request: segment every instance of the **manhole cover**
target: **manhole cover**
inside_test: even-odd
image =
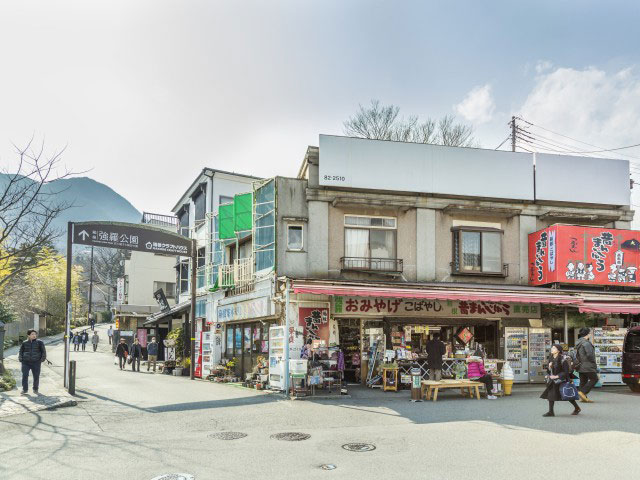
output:
[[[195,480],[195,477],[189,474],[181,473],[176,473],[174,474],[166,474],[158,476],[152,479],[153,480]]]
[[[285,441],[300,441],[309,439],[311,435],[307,434],[298,432],[286,432],[284,433],[280,433],[271,435],[272,440],[273,439]]]
[[[334,470],[338,467],[336,465],[332,464],[322,464],[320,468],[324,470]]]
[[[356,452],[365,452],[372,451],[376,449],[375,445],[371,444],[363,443],[350,443],[342,445],[342,448],[349,451]]]
[[[247,434],[242,432],[234,432],[228,431],[230,432],[224,432],[214,433],[209,435],[209,438],[223,440],[233,440],[243,438],[247,436]]]

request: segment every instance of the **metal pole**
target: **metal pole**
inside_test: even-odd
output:
[[[93,266],[94,252],[94,248],[92,245],[91,249],[90,266],[90,276],[89,295],[89,299],[87,319],[87,323],[90,325],[91,321],[92,305],[92,295],[93,273]]]
[[[569,344],[568,333],[568,309],[566,306],[564,309],[564,326],[563,324],[564,330],[564,342],[567,346]]]
[[[71,285],[72,263],[73,230],[73,222],[68,222],[67,241],[67,250],[66,259],[67,263],[66,276],[66,315],[65,324],[64,347],[64,387],[68,387],[68,383],[69,377],[68,373],[69,355],[69,341],[71,317],[72,310],[71,305]]]
[[[285,339],[286,337],[284,348],[284,384],[285,395],[289,396],[289,351],[290,347],[289,342],[290,316],[290,302],[289,279],[286,279],[285,284],[285,300]]]
[[[190,344],[190,379],[194,380],[195,342],[195,334],[196,302],[196,280],[197,258],[197,248],[196,240],[192,239],[192,252],[191,259],[192,263],[191,270],[191,320],[188,332],[189,332]]]
[[[516,152],[516,117],[512,115],[511,126],[511,134],[512,148],[512,152]]]

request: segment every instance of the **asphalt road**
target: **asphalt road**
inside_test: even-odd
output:
[[[408,392],[386,393],[364,389],[351,389],[351,399],[288,401],[281,397],[231,386],[162,375],[119,371],[104,343],[98,352],[71,352],[78,363],[77,391],[79,406],[0,419],[0,478],[4,480],[39,479],[151,479],[162,474],[184,472],[194,475],[197,480],[248,478],[306,479],[327,478],[354,479],[386,478],[455,479],[537,479],[554,476],[612,479],[629,478],[640,471],[637,459],[640,446],[640,396],[620,387],[593,392],[594,404],[584,405],[582,415],[570,417],[571,405],[558,403],[555,418],[542,418],[547,403],[539,399],[540,387],[516,387],[513,396],[492,401],[463,399],[454,392],[444,393],[437,402],[410,403]],[[270,435],[283,432],[300,432],[312,435],[308,440],[293,442],[274,440]],[[350,453],[341,446],[350,442],[374,444],[375,451]],[[238,431],[248,435],[238,440],[220,440],[209,437],[215,432]],[[57,366],[62,364],[62,345],[48,347],[50,357]],[[330,472],[319,467],[324,464],[336,465]]]

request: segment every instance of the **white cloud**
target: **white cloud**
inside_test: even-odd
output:
[[[640,123],[640,75],[632,68],[610,73],[594,68],[579,70],[568,68],[558,68],[537,76],[534,87],[520,108],[519,113],[527,120],[552,130],[585,142],[610,148],[639,143],[640,139],[637,127]],[[540,135],[553,137],[556,142],[574,143],[551,134],[538,131]],[[640,152],[623,151],[623,153],[640,156]],[[589,150],[588,146],[582,145],[582,149]]]
[[[553,65],[550,61],[546,60],[541,60],[540,62],[539,60],[535,66],[535,70],[537,74],[541,74],[549,70],[553,67]]]
[[[478,124],[485,123],[491,120],[495,109],[495,104],[491,92],[491,85],[487,85],[474,87],[459,104],[455,106],[456,112],[471,123]]]

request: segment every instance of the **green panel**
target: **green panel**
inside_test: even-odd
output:
[[[233,203],[228,205],[221,205],[218,212],[219,222],[219,239],[235,239],[234,218],[234,207]]]
[[[252,193],[246,193],[248,194],[235,195],[234,200],[235,228],[235,232],[248,231],[252,230],[252,211],[253,197]]]

